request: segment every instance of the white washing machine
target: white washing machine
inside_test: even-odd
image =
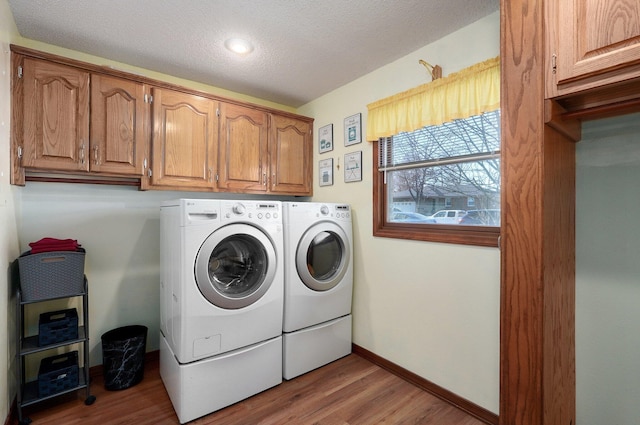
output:
[[[291,379],[351,353],[351,310],[353,285],[352,216],[350,206],[345,204],[293,202],[283,202],[285,248],[285,283],[283,337],[283,378]]]
[[[282,336],[284,265],[282,207],[279,201],[236,201],[201,199],[182,199],[163,203],[161,209],[161,322],[160,373],[180,422],[184,423],[239,401],[282,382]]]

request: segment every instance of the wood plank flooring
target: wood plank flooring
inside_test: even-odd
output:
[[[361,425],[384,424],[482,425],[482,422],[387,371],[355,354],[344,358],[233,405],[191,422],[190,425],[277,425],[281,424],[306,425]],[[49,406],[35,405],[23,410],[24,414],[32,419],[34,425],[101,425],[114,424],[159,425],[179,423],[160,377],[157,361],[147,361],[144,380],[139,384],[123,391],[104,391],[102,376],[93,377],[91,392],[98,398],[92,406],[84,406],[85,391],[79,391],[67,400]]]

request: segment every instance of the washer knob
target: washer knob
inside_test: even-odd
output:
[[[320,209],[321,214],[326,216],[327,215],[329,214],[329,209],[326,205],[322,205]]]
[[[235,214],[240,215],[244,214],[244,213],[246,209],[244,205],[240,203],[238,203],[233,206],[232,210]]]

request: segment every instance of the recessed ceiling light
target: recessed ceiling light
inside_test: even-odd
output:
[[[253,50],[253,46],[248,41],[241,39],[237,38],[233,38],[225,41],[225,47],[231,51],[240,55],[245,55],[249,53]]]

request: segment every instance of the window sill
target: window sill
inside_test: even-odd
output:
[[[500,227],[484,227],[434,224],[435,225],[425,224],[417,225],[413,224],[397,223],[387,223],[382,226],[374,226],[373,236],[381,237],[425,241],[430,242],[449,243],[456,244],[491,247],[498,247],[498,241],[500,234]]]

